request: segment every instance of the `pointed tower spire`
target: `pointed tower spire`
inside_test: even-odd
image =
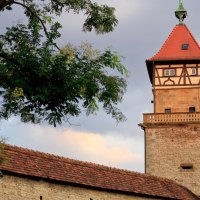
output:
[[[179,5],[176,11],[175,10],[175,15],[179,20],[179,24],[183,24],[183,22],[187,15],[187,11],[184,9],[183,5],[182,0],[179,0]]]

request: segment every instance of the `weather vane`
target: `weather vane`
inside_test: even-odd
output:
[[[183,22],[187,15],[187,11],[184,9],[183,5],[182,0],[179,0],[179,4],[177,10],[175,11],[175,15],[179,20],[179,24],[183,24]]]

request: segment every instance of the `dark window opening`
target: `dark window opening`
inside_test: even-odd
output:
[[[188,50],[189,46],[189,44],[182,44],[182,50]]]
[[[182,170],[192,170],[193,168],[193,164],[189,163],[183,163],[185,164],[181,164],[180,166]]]
[[[44,197],[40,196],[40,200],[43,200],[43,198]]]
[[[189,113],[193,113],[197,111],[196,110],[195,107],[190,107],[189,109]]]
[[[165,111],[165,113],[171,113],[171,108],[166,108]]]

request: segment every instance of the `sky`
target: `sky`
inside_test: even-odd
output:
[[[65,123],[55,128],[44,123],[39,125],[27,124],[22,124],[17,117],[13,117],[6,121],[0,121],[0,136],[7,138],[7,143],[14,145],[44,152],[84,161],[96,163],[114,167],[124,169],[140,172],[144,172],[144,131],[137,125],[143,121],[143,113],[153,113],[153,105],[151,104],[152,96],[152,90],[145,64],[145,60],[153,56],[159,50],[178,21],[173,13],[177,8],[178,4],[178,0],[97,0],[98,4],[105,4],[115,7],[116,11],[116,16],[119,21],[118,25],[112,33],[101,35],[96,35],[95,32],[87,33],[82,32],[82,26],[85,16],[81,14],[77,15],[72,13],[64,13],[57,19],[63,25],[62,32],[62,37],[57,41],[60,46],[70,43],[78,46],[82,42],[89,41],[95,48],[103,50],[107,47],[110,47],[124,57],[123,64],[128,68],[130,75],[127,80],[128,86],[122,102],[118,106],[127,117],[127,121],[117,124],[116,121],[106,114],[101,110],[96,116],[92,115],[88,117],[84,114],[78,117],[70,119],[73,126]],[[200,0],[183,0],[184,7],[189,12],[185,22],[198,42],[200,42],[200,28],[199,24],[200,14]],[[0,34],[4,31],[6,26],[15,25],[26,21],[22,12],[18,12],[18,7],[11,12],[6,12],[0,13]]]

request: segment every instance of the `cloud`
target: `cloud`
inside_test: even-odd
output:
[[[71,145],[71,148],[75,148],[79,151],[77,153],[87,157],[92,160],[95,160],[95,162],[98,162],[110,164],[114,166],[119,165],[126,163],[137,162],[142,160],[142,156],[136,153],[131,152],[128,148],[124,147],[126,142],[121,141],[120,138],[114,137],[110,135],[108,136],[103,136],[99,134],[95,133],[80,132],[76,132],[72,130],[68,130],[63,133],[62,137],[67,143]]]
[[[134,19],[133,17],[138,15],[141,14],[142,9],[143,11],[144,3],[140,1],[142,0],[125,0],[121,1],[111,0],[113,1],[109,1],[110,3],[108,4],[116,8],[116,15],[118,19],[119,17],[120,21],[123,21],[129,19],[135,20]],[[108,1],[105,1],[103,2],[107,4]]]

